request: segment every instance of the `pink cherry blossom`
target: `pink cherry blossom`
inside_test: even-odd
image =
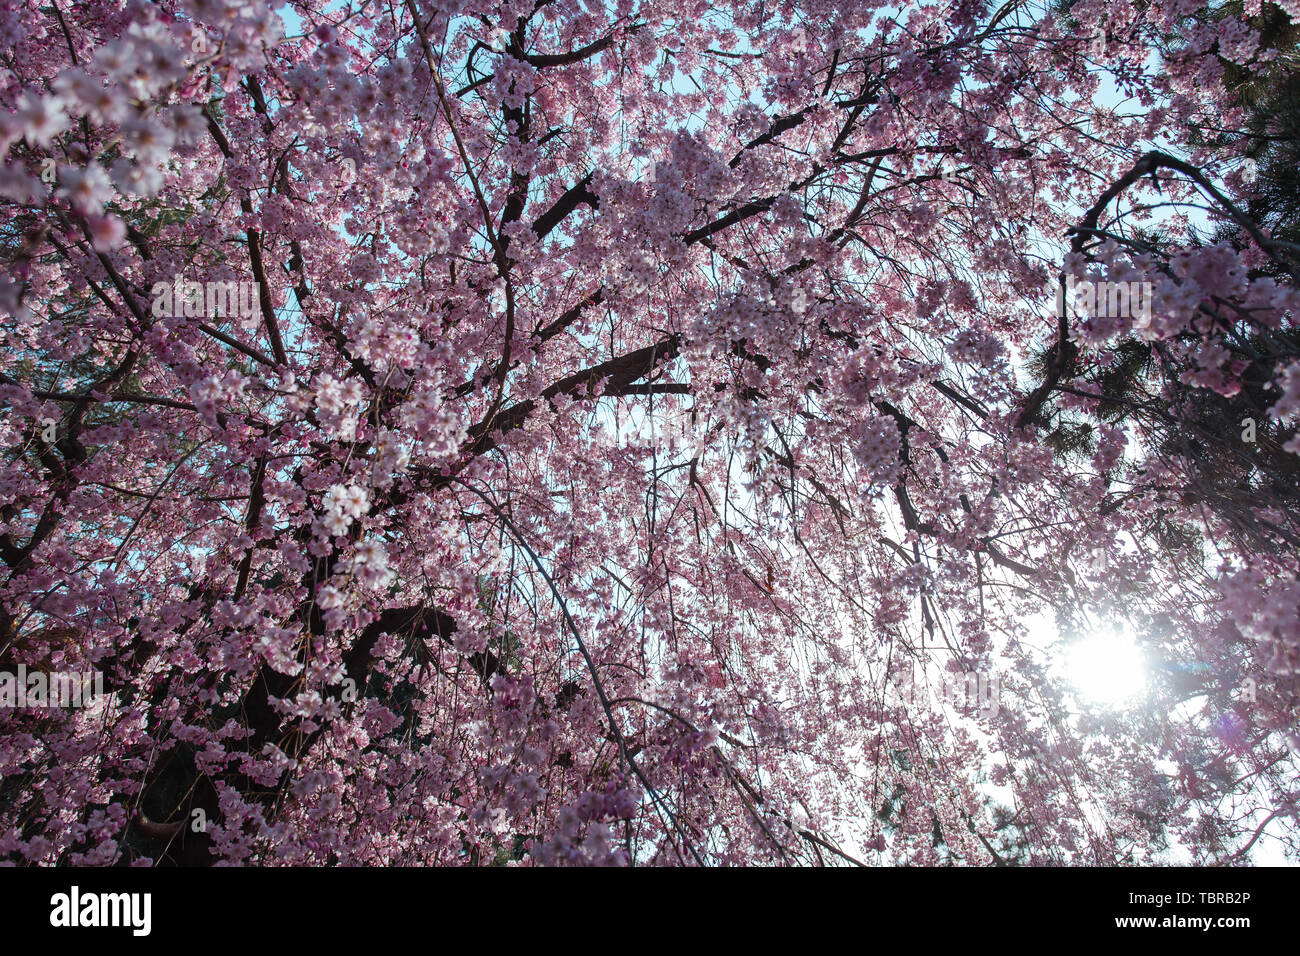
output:
[[[1294,730],[1300,711],[1300,376],[1295,226],[1275,203],[1291,153],[1257,111],[1291,83],[1295,52],[1264,6],[1229,9],[1182,1],[1009,5],[631,0],[603,3],[204,0],[13,2],[0,11],[0,205],[7,227],[0,287],[0,703],[15,670],[101,673],[107,692],[88,708],[0,707],[0,858],[25,865],[741,865],[1236,864],[1298,854]]]

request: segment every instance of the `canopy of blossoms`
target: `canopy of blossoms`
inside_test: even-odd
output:
[[[90,707],[0,707],[0,858],[27,864],[839,864],[1245,862],[1266,843],[1296,851],[1300,616],[1297,250],[1250,216],[1243,105],[1224,79],[1229,64],[1268,78],[1287,66],[1253,26],[1261,15],[1300,18],[1295,1],[1211,17],[1197,0],[883,2],[879,0],[265,0],[0,0],[0,670],[103,675]],[[1083,700],[1052,654],[1107,627],[1131,635],[1148,673],[1139,699],[1110,709]],[[1143,383],[1113,415],[1105,382],[1137,354]]]

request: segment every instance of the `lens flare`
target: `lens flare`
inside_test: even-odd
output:
[[[1147,684],[1146,660],[1141,649],[1127,630],[1118,626],[1094,631],[1067,646],[1064,661],[1063,673],[1082,700],[1111,709],[1133,704],[1144,694]]]

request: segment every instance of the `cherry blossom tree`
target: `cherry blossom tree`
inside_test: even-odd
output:
[[[0,0],[0,203],[4,207],[0,395],[0,666],[103,674],[106,692],[85,708],[0,709],[0,854],[30,864],[934,864],[1248,862],[1265,843],[1296,852],[1300,643],[1297,248],[1258,220],[1239,74],[1282,83],[1291,54],[1260,21],[1300,17],[1294,0],[1208,16],[1199,0],[837,2],[818,0],[372,0],[268,6],[264,0]],[[1122,624],[1149,664],[1146,695],[1123,709],[1090,706],[1051,662],[1054,643]]]

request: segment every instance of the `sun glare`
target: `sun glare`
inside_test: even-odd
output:
[[[1063,674],[1082,699],[1093,704],[1114,708],[1130,705],[1144,694],[1147,682],[1146,660],[1140,648],[1126,629],[1113,625],[1086,635],[1066,646],[1063,663]]]

